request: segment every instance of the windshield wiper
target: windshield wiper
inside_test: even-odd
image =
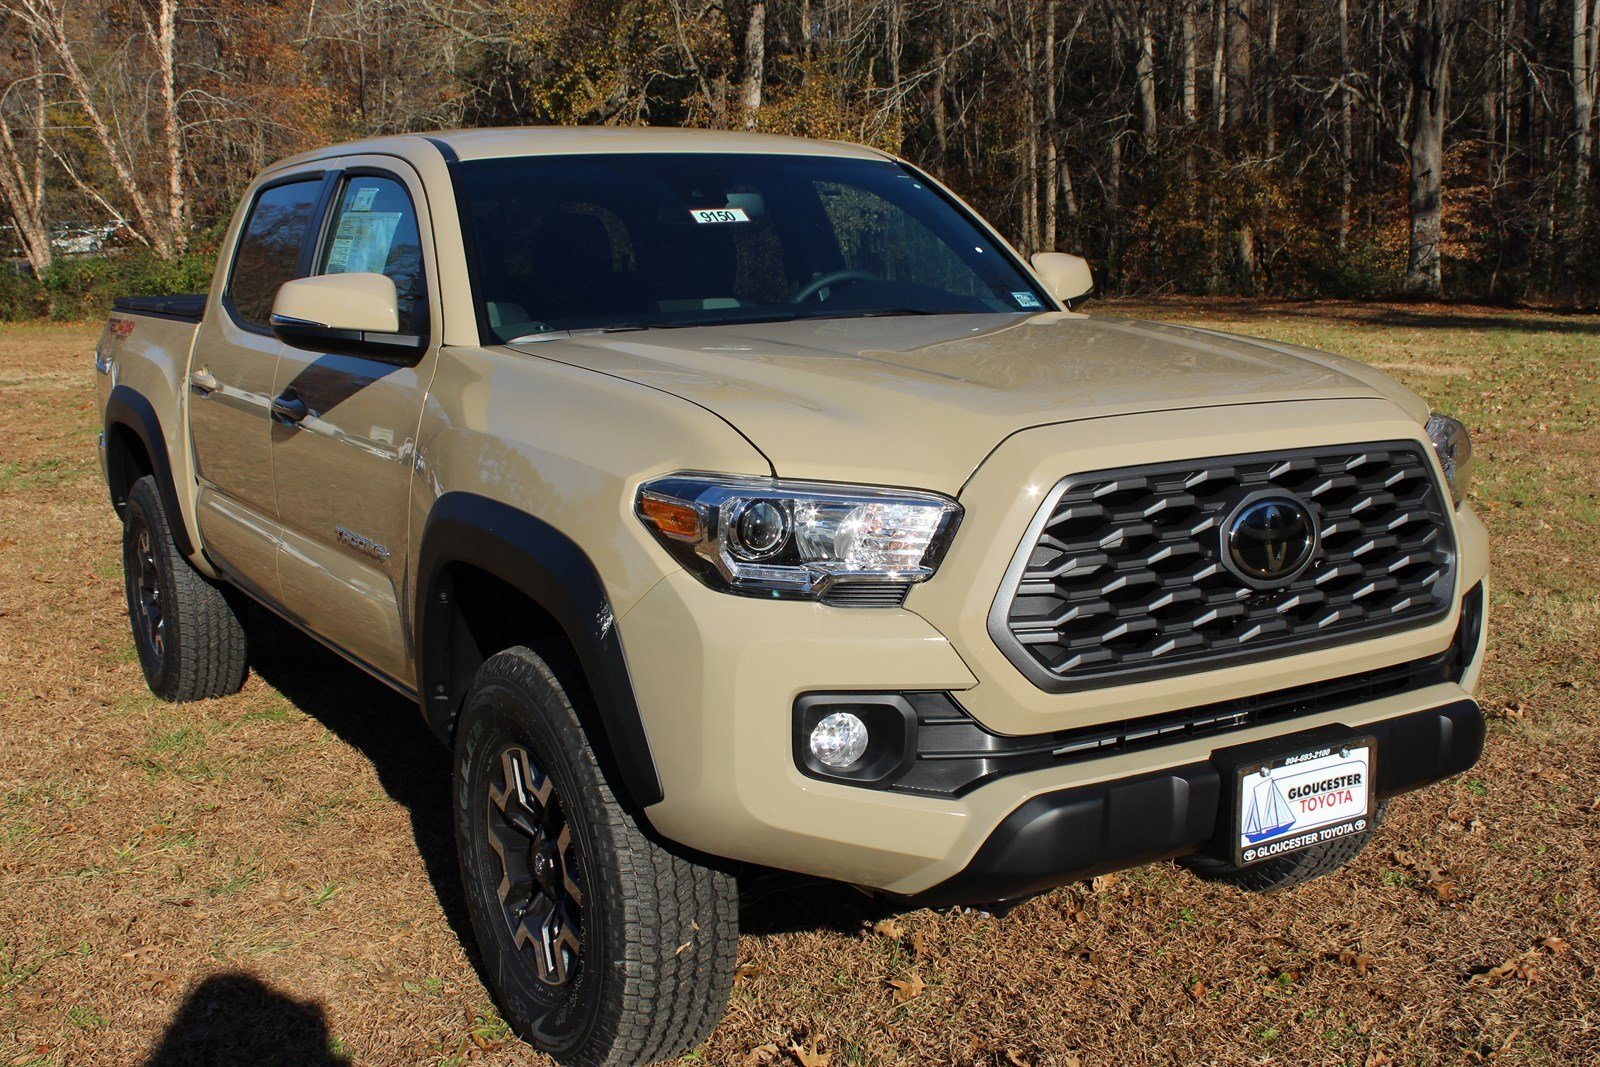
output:
[[[504,343],[515,343],[552,337],[639,331],[658,329],[673,329],[728,325],[732,326],[775,322],[790,321],[800,317],[797,312],[785,311],[770,314],[732,317],[707,317],[659,322],[627,322],[574,328],[520,337]]]
[[[952,310],[938,310],[922,308],[904,307],[873,309],[856,312],[824,316],[810,316],[816,318],[865,318],[907,316],[951,315],[971,313]]]

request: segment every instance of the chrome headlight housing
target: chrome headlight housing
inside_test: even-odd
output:
[[[1470,436],[1464,424],[1451,417],[1435,413],[1430,415],[1426,423],[1425,431],[1440,460],[1454,502],[1458,507],[1466,496],[1470,480],[1472,464],[1472,452]]]
[[[708,585],[727,592],[775,598],[820,599],[838,583],[902,588],[932,577],[962,511],[954,501],[936,494],[905,490],[702,474],[674,474],[642,484],[636,498],[635,513],[676,559]]]

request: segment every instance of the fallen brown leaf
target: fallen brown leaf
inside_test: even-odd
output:
[[[1032,1062],[1024,1058],[1017,1050],[1008,1048],[1005,1053],[1006,1062],[1013,1067],[1032,1067]]]
[[[778,1045],[771,1043],[765,1043],[749,1050],[745,1055],[742,1061],[742,1067],[758,1067],[775,1062],[782,1053]]]
[[[880,920],[873,925],[873,931],[881,936],[896,940],[903,938],[905,931],[903,926],[893,918]]]
[[[929,953],[922,930],[918,930],[913,933],[911,940],[911,948],[913,956],[916,961],[921,962]]]
[[[1541,940],[1538,947],[1545,949],[1555,956],[1563,955],[1570,950],[1570,945],[1565,939],[1559,936],[1552,935]]]
[[[914,967],[904,979],[893,979],[888,982],[895,990],[894,999],[899,1003],[904,1003],[914,998],[926,990],[926,984]]]
[[[787,1049],[801,1067],[831,1067],[831,1054],[818,1051],[816,1047],[816,1038],[808,1039],[806,1046],[802,1047],[797,1043],[791,1043]]]
[[[1375,964],[1374,958],[1369,954],[1347,950],[1339,952],[1338,961],[1343,965],[1353,967],[1360,977],[1366,977],[1369,971]]]

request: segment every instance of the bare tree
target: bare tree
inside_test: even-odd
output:
[[[37,39],[29,33],[24,48],[27,64],[10,78],[0,90],[0,199],[16,231],[21,248],[35,276],[42,276],[53,260],[46,214],[46,120],[45,71]]]
[[[1453,0],[1417,0],[1409,35],[1411,114],[1408,150],[1410,170],[1410,239],[1404,287],[1408,293],[1438,297],[1442,290],[1441,250],[1443,193],[1443,137],[1449,86],[1449,61],[1455,28],[1453,24]]]
[[[1588,182],[1593,150],[1593,117],[1596,71],[1597,24],[1600,20],[1600,0],[1572,0],[1573,15],[1571,48],[1572,58],[1570,73],[1574,154],[1573,182],[1577,195],[1581,196]]]
[[[765,39],[766,5],[764,0],[749,0],[744,38],[744,72],[741,99],[745,114],[745,126],[755,126],[756,114],[762,105],[762,93],[765,76]]]

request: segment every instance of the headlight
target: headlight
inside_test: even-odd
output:
[[[636,501],[636,514],[681,563],[712,587],[741,594],[783,598],[818,599],[839,583],[876,586],[891,592],[932,576],[961,512],[952,500],[931,493],[742,477],[678,474],[641,485]]]
[[[1440,459],[1454,503],[1458,506],[1466,496],[1471,473],[1472,453],[1469,433],[1461,422],[1453,418],[1435,413],[1430,415],[1426,424],[1426,433]]]

